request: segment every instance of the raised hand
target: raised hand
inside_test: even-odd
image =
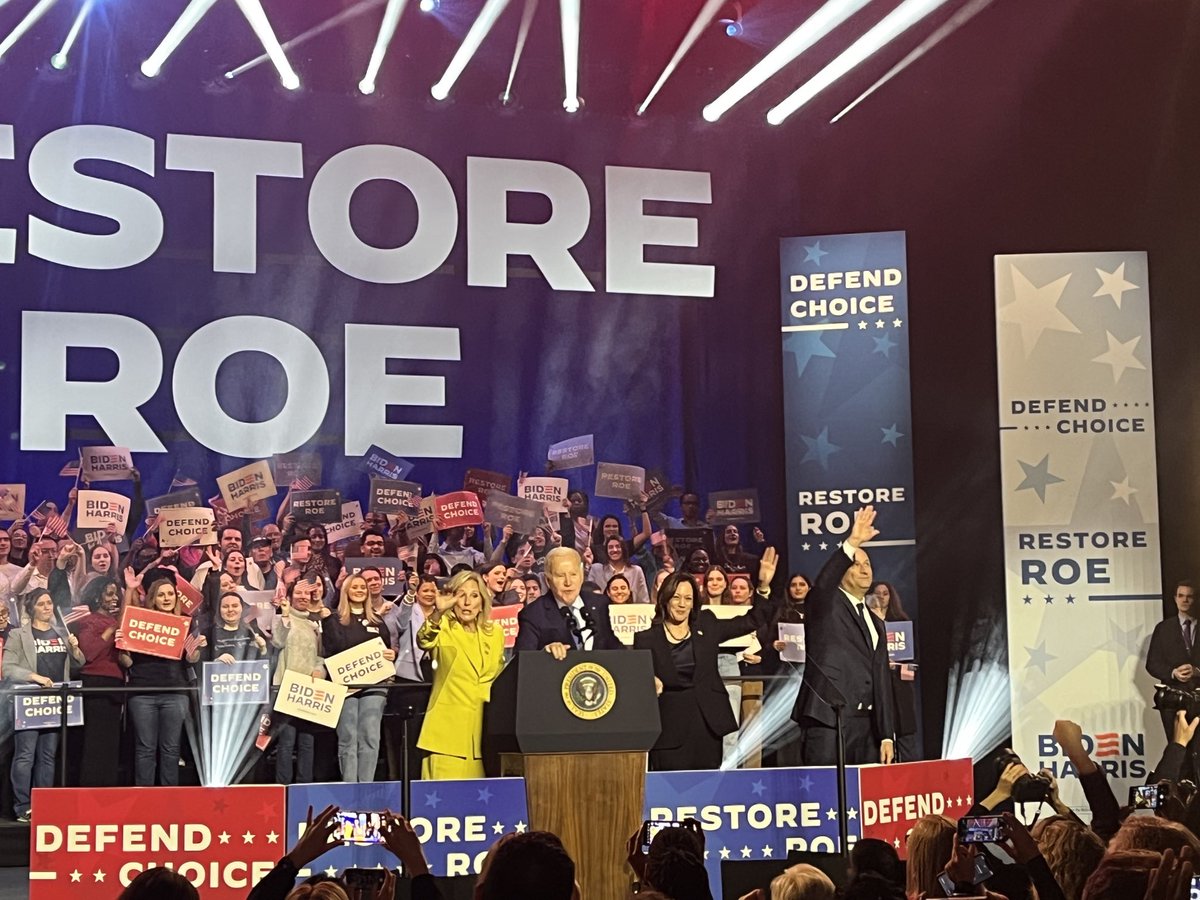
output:
[[[428,873],[428,866],[423,853],[419,839],[406,819],[387,810],[385,814],[385,824],[382,834],[384,846],[401,861],[406,875],[411,878]],[[391,895],[385,895],[390,899]]]
[[[760,588],[768,589],[775,576],[778,564],[778,554],[774,547],[767,547],[764,551],[759,564],[758,579],[758,584]]]
[[[851,547],[857,549],[877,536],[879,532],[873,525],[876,515],[876,511],[872,504],[856,510],[852,530],[846,541]]]
[[[439,613],[444,613],[450,610],[456,604],[456,596],[452,593],[439,590],[435,602],[436,607]]]
[[[329,850],[344,843],[343,838],[337,834],[339,830],[338,807],[329,804],[314,820],[312,806],[308,806],[306,829],[287,855],[297,869],[304,868]]]

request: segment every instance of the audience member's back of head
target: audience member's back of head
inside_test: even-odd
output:
[[[1083,900],[1133,900],[1144,896],[1152,873],[1161,862],[1161,854],[1144,850],[1120,850],[1107,852],[1096,871],[1089,876],[1084,886],[1082,894]]]
[[[840,894],[841,900],[906,900],[903,888],[893,881],[873,872],[862,872],[852,878]]]
[[[1109,851],[1124,850],[1148,850],[1160,853],[1172,848],[1177,854],[1186,846],[1190,846],[1195,854],[1200,859],[1200,842],[1184,825],[1156,816],[1130,815],[1108,844]]]
[[[348,894],[341,885],[331,880],[325,880],[314,883],[304,883],[294,888],[287,896],[286,900],[349,900]]]
[[[923,893],[930,898],[945,897],[937,878],[951,858],[956,827],[950,819],[939,815],[928,815],[917,821],[909,835],[907,845],[908,857],[906,883],[907,894],[911,897],[917,897]]]
[[[991,891],[1004,896],[1009,900],[1030,900],[1033,896],[1033,884],[1027,871],[1024,867],[1013,864],[999,864],[993,863],[994,875],[986,881],[986,888]]]
[[[142,872],[136,876],[119,896],[119,900],[199,900],[200,896],[197,890],[187,879],[173,871],[163,868],[152,868]]]
[[[806,864],[798,864],[790,867],[772,880],[770,887],[770,900],[833,900],[835,891],[833,883],[825,873],[813,866]]]
[[[536,897],[540,900],[571,900],[575,886],[575,865],[558,837],[548,832],[532,831],[513,836],[495,849],[479,897],[483,900],[525,900]]]
[[[1105,853],[1105,845],[1096,834],[1078,822],[1064,817],[1055,817],[1037,831],[1037,840],[1039,848],[1067,900],[1080,900],[1085,882],[1098,867]]]
[[[656,853],[663,852],[670,848],[683,849],[697,856],[703,857],[704,849],[704,839],[702,834],[691,828],[674,826],[662,829],[656,834],[651,842],[648,854],[648,859],[653,858]]]
[[[712,900],[707,873],[701,856],[682,846],[669,844],[662,849],[649,855],[646,862],[644,881],[651,888],[664,894],[672,900]]]
[[[861,839],[851,848],[850,859],[850,877],[868,873],[874,873],[889,881],[898,880],[900,868],[898,853],[890,842],[876,839]]]

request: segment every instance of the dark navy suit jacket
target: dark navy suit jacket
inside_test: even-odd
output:
[[[572,633],[552,594],[546,593],[525,607],[518,615],[518,633],[514,646],[515,650],[540,650],[553,643],[562,643],[570,647],[574,644]],[[592,650],[610,650],[623,649],[624,645],[616,637],[612,630],[608,611],[609,601],[606,596],[584,590],[580,594],[591,620],[594,631]]]

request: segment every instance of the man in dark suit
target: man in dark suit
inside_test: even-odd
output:
[[[594,650],[624,649],[612,630],[608,610],[608,597],[589,591],[583,592],[584,567],[580,554],[571,548],[557,547],[547,554],[545,564],[546,593],[522,609],[518,616],[518,633],[514,646],[515,650],[547,650],[557,659],[565,659],[568,651],[573,649]]]
[[[1146,669],[1158,682],[1180,689],[1192,689],[1200,684],[1200,634],[1198,630],[1196,594],[1194,585],[1189,581],[1180,581],[1176,587],[1174,597],[1177,614],[1162,621],[1155,627],[1147,654]],[[1161,715],[1168,740],[1172,739],[1174,728],[1174,711],[1162,710]]]
[[[837,752],[834,703],[844,702],[842,718],[847,765],[893,762],[894,712],[888,665],[886,630],[883,621],[866,607],[863,599],[872,582],[873,574],[869,557],[861,547],[879,533],[873,526],[876,513],[872,505],[856,511],[850,535],[825,564],[806,600],[806,640],[807,656],[804,679],[791,717],[801,726],[804,765],[835,765]]]

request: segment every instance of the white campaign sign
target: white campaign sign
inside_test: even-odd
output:
[[[1144,671],[1146,641],[1162,614],[1147,262],[1143,252],[997,256],[995,265],[999,388],[999,407],[1013,739],[1016,750],[1031,771],[1045,768],[1057,775],[1066,803],[1086,808],[1080,782],[1051,735],[1055,719],[1072,719],[1081,725],[1093,757],[1108,773],[1117,797],[1124,797],[1129,785],[1143,782],[1166,742],[1158,714],[1151,709],[1153,679]]]

